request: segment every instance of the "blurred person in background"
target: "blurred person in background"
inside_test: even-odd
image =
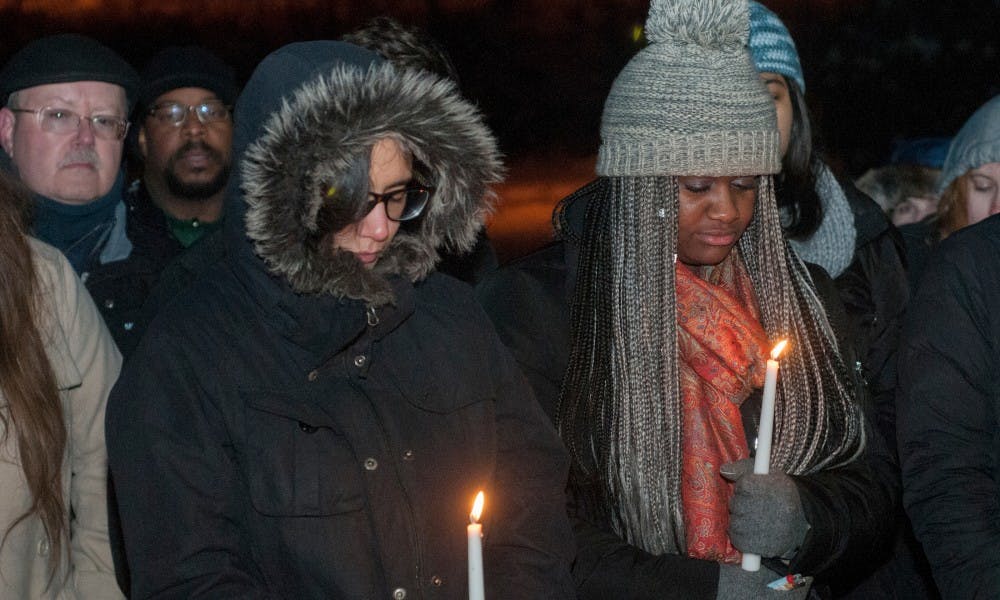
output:
[[[233,70],[215,55],[199,46],[167,47],[153,56],[141,72],[135,116],[137,130],[134,147],[142,165],[142,175],[128,187],[124,195],[127,212],[127,235],[134,248],[127,259],[102,265],[88,276],[88,287],[123,355],[128,357],[141,337],[152,314],[143,315],[143,306],[167,265],[221,225],[225,187],[229,177],[233,124],[230,113],[238,88]]]
[[[856,360],[849,367],[862,392],[863,400],[873,404],[878,430],[891,452],[896,453],[896,432],[895,398],[899,334],[909,295],[903,239],[878,204],[857,189],[850,181],[837,178],[823,161],[815,147],[805,94],[806,84],[794,40],[779,16],[755,0],[750,0],[749,47],[752,61],[773,98],[782,139],[782,170],[776,179],[776,191],[784,232],[790,244],[803,260],[821,266],[834,280],[847,313]],[[834,592],[844,597],[926,598],[935,594],[926,563],[911,533],[900,502],[887,512],[894,517],[890,521],[897,532],[893,552],[879,557],[882,564],[836,581]],[[884,475],[897,484],[898,469]]]

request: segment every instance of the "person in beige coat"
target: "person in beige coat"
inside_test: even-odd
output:
[[[89,295],[63,255],[56,249],[24,234],[22,202],[6,180],[0,178],[0,537],[0,599],[113,599],[122,597],[115,581],[108,538],[106,498],[106,458],[104,420],[106,398],[120,370],[121,358]]]

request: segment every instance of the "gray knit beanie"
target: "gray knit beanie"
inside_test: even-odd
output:
[[[950,183],[970,170],[992,162],[1000,162],[1000,94],[979,108],[966,122],[951,142],[937,186],[938,193],[943,192]]]
[[[597,162],[598,176],[710,175],[719,176],[774,174],[780,170],[779,137],[773,104],[747,54],[749,22],[747,0],[653,0],[646,24],[647,47],[640,51],[619,74],[606,101],[601,126],[602,141]]]

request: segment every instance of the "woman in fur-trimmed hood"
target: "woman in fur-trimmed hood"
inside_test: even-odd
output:
[[[476,490],[486,490],[484,555],[487,593],[493,597],[562,598],[573,595],[568,568],[574,549],[563,502],[568,459],[555,433],[467,286],[433,271],[440,247],[467,248],[482,223],[500,167],[495,141],[478,112],[447,82],[425,72],[399,70],[356,46],[331,41],[288,45],[262,61],[235,108],[238,174],[230,186],[228,223],[246,223],[227,231],[228,256],[161,312],[131,360],[110,401],[108,445],[135,597],[467,597],[466,542],[463,533]]]
[[[474,107],[461,97],[452,83],[411,70],[399,71],[386,62],[362,72],[345,64],[298,88],[279,112],[268,118],[263,131],[247,149],[241,168],[244,197],[247,204],[247,234],[272,273],[284,277],[297,293],[323,293],[364,300],[377,307],[392,300],[386,277],[400,275],[412,282],[424,279],[437,263],[441,247],[462,251],[470,249],[490,207],[493,195],[488,186],[499,181],[501,168],[495,140]],[[322,243],[324,237],[363,217],[370,204],[367,173],[370,150],[379,139],[392,139],[413,162],[414,184],[428,189],[433,197],[411,227],[401,228],[372,268],[366,268],[347,252],[337,251]],[[262,120],[256,120],[245,124],[245,128],[258,129]],[[237,153],[242,139],[236,132]]]

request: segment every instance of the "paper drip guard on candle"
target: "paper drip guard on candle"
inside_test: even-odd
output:
[[[476,496],[470,516],[470,523],[467,527],[468,549],[468,570],[469,600],[484,600],[485,596],[482,554],[482,526],[480,520],[484,504],[484,492],[479,491]]]
[[[780,340],[771,351],[771,358],[767,360],[767,367],[763,392],[760,421],[758,429],[756,451],[753,470],[753,474],[765,474],[769,472],[774,415],[774,404],[779,366],[778,358],[787,346],[788,340]],[[744,553],[742,557],[742,568],[747,571],[759,571],[761,564],[761,555],[752,553]]]

